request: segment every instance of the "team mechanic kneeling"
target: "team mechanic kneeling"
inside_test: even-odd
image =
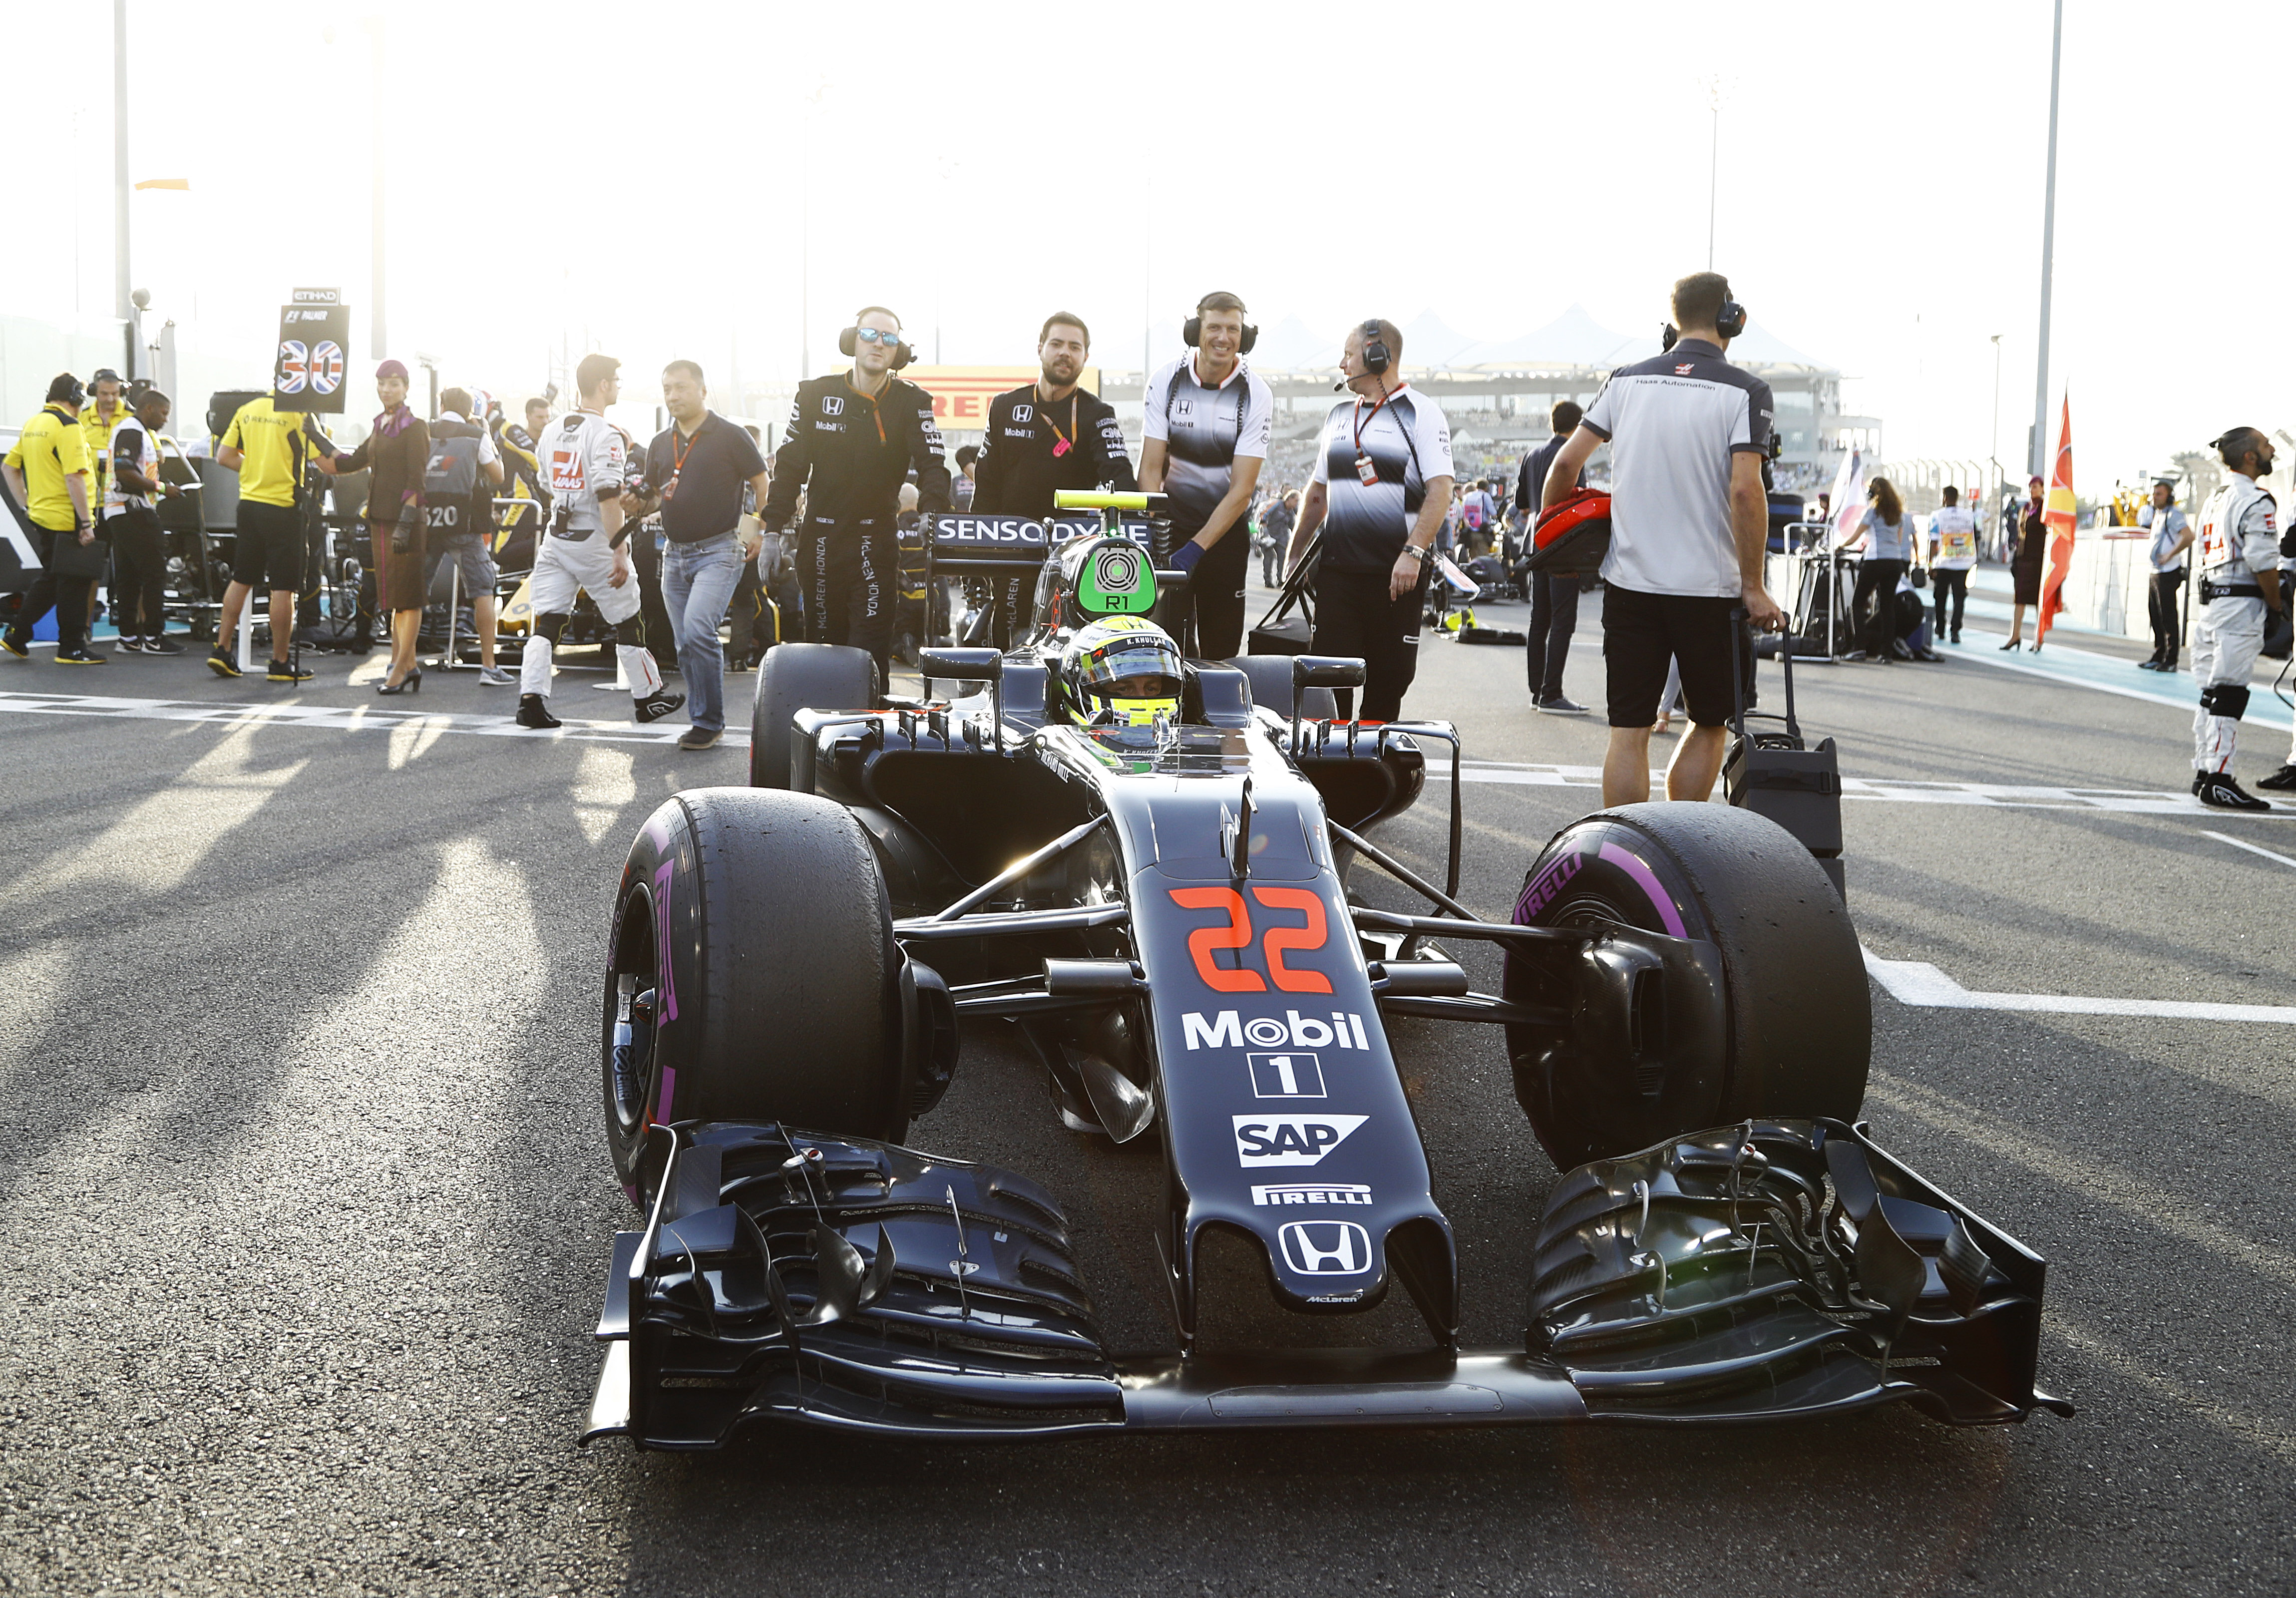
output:
[[[1175,725],[1180,721],[1185,675],[1181,652],[1170,636],[1152,622],[1135,616],[1098,620],[1078,630],[1062,654],[1058,670],[1058,684],[1064,711],[1077,723],[1088,727],[1152,730],[1159,720]]]
[[[2232,774],[2240,723],[2250,698],[2250,679],[2262,639],[2266,611],[2282,609],[2274,498],[2257,481],[2272,470],[2275,450],[2260,430],[2244,426],[2227,430],[2213,444],[2233,477],[2211,495],[2202,512],[2198,538],[2201,615],[2193,635],[2193,668],[2201,691],[2194,722],[2195,768],[2192,791],[2209,807],[2248,810],[2270,810],[2271,805],[2243,791]]]
[[[619,360],[596,353],[585,356],[576,369],[579,407],[549,427],[542,442],[542,470],[556,507],[546,537],[540,540],[529,583],[533,630],[521,658],[519,725],[550,729],[562,725],[547,709],[554,648],[570,621],[578,590],[587,591],[603,619],[616,628],[618,658],[633,695],[636,720],[654,722],[684,704],[684,695],[665,693],[659,667],[644,644],[640,583],[631,566],[627,537],[636,525],[623,495],[629,479],[627,438],[603,414],[619,397]]]

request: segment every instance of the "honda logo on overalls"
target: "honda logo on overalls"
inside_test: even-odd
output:
[[[1279,1240],[1286,1261],[1292,1270],[1302,1274],[1360,1274],[1370,1269],[1371,1255],[1368,1234],[1363,1226],[1349,1221],[1298,1221],[1284,1224],[1279,1230]]]

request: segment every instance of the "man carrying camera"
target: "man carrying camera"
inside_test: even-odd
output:
[[[2213,443],[2231,477],[2210,496],[2202,511],[2198,537],[2201,612],[2193,633],[2193,672],[2201,692],[2194,718],[2194,793],[2210,807],[2258,811],[2273,806],[2242,791],[2232,772],[2240,726],[2250,696],[2250,679],[2262,641],[2267,612],[2278,613],[2284,602],[2279,580],[2276,502],[2259,481],[2273,470],[2275,447],[2259,430],[2246,426],[2231,429]]]
[[[1370,722],[1398,719],[1405,693],[1414,678],[1431,553],[1453,496],[1454,471],[1447,419],[1435,403],[1398,379],[1403,337],[1393,324],[1374,318],[1349,332],[1341,363],[1352,399],[1333,405],[1318,439],[1313,472],[1298,514],[1286,567],[1295,564],[1320,528],[1324,540],[1316,574],[1315,652],[1363,658],[1366,669],[1360,716]]]
[[[529,585],[533,615],[532,631],[521,658],[519,725],[545,730],[562,725],[547,708],[554,649],[570,622],[577,592],[587,592],[603,620],[616,628],[616,651],[640,724],[658,720],[685,703],[684,695],[667,693],[654,658],[646,648],[638,578],[632,568],[627,541],[646,512],[626,498],[625,490],[639,475],[630,465],[628,439],[603,413],[619,397],[619,359],[594,352],[577,365],[578,408],[549,425],[540,441],[543,472],[555,508],[545,537],[540,540]]]
[[[1194,354],[1155,372],[1145,390],[1140,488],[1167,496],[1176,545],[1165,557],[1173,568],[1192,572],[1193,579],[1167,627],[1188,648],[1187,628],[1193,621],[1193,653],[1207,659],[1226,659],[1242,651],[1244,629],[1244,587],[1250,548],[1242,527],[1270,443],[1273,410],[1273,389],[1242,360],[1257,339],[1241,299],[1219,291],[1204,296],[1182,331]]]
[[[1040,330],[1038,381],[996,396],[989,406],[982,450],[976,462],[972,510],[975,514],[1024,517],[1042,521],[1054,514],[1056,492],[1103,488],[1130,493],[1137,487],[1135,473],[1112,406],[1078,387],[1089,355],[1091,335],[1079,316],[1055,311]],[[1013,572],[998,584],[993,638],[999,649],[1027,630],[1036,570],[1016,563]]]
[[[1783,627],[1783,614],[1763,585],[1768,508],[1760,472],[1772,430],[1773,402],[1769,386],[1724,359],[1728,342],[1744,329],[1745,316],[1722,275],[1706,271],[1678,280],[1672,291],[1673,322],[1661,356],[1616,370],[1550,466],[1542,494],[1546,507],[1568,498],[1592,453],[1605,440],[1612,446],[1611,544],[1602,567],[1610,739],[1602,783],[1605,807],[1649,799],[1648,747],[1671,660],[1678,662],[1682,694],[1692,725],[1668,769],[1668,799],[1703,802],[1719,774],[1734,701],[1733,675],[1743,671],[1747,703],[1752,703],[1751,650],[1741,668],[1739,608],[1764,631]]]
[[[893,375],[912,358],[896,316],[884,307],[870,306],[840,333],[840,351],[853,357],[851,371],[801,381],[793,403],[786,439],[775,457],[763,520],[769,533],[790,527],[802,493],[807,512],[794,553],[804,595],[807,640],[864,648],[874,658],[880,691],[887,680],[900,571],[897,521],[899,490],[914,467],[922,512],[948,510],[949,478],[931,397],[923,389]]]

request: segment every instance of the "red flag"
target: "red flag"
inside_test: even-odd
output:
[[[2078,510],[2073,488],[2069,390],[2064,397],[2061,430],[2051,481],[2045,502],[2042,521],[2049,535],[2048,555],[2037,623],[2036,647],[2046,638],[2053,617],[2066,608],[2061,590],[2068,576],[2074,547]]]

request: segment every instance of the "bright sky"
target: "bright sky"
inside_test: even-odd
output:
[[[387,9],[390,354],[437,353],[448,381],[523,392],[560,336],[623,356],[634,378],[681,354],[755,379],[795,377],[803,328],[816,371],[835,365],[834,332],[864,300],[894,305],[924,353],[954,362],[1026,363],[1041,316],[1057,305],[1089,319],[1103,366],[1134,368],[1150,319],[1160,359],[1200,292],[1232,287],[1266,326],[1292,316],[1332,337],[1372,313],[1405,323],[1428,308],[1461,331],[1505,340],[1578,303],[1611,328],[1655,331],[1670,280],[1707,262],[1710,77],[1722,79],[1716,259],[1759,325],[1848,375],[1847,409],[1882,416],[1891,458],[1993,454],[1994,346],[2002,333],[1999,455],[2015,468],[2032,410],[2051,12],[2045,0],[1943,0],[1890,7],[1784,0],[1744,14],[1660,0],[1564,8],[1456,0],[1313,6],[1238,0],[1199,14],[1160,7],[676,4],[659,6],[403,0]],[[2267,196],[2281,113],[2265,67],[2244,90],[2234,75],[2296,50],[2296,7],[2203,3],[2173,12],[2075,0],[2067,6],[2051,396],[2071,387],[2079,484],[2090,493],[2242,422],[2296,428],[2259,339],[2283,294],[2291,224]],[[359,364],[367,350],[370,10],[128,0],[135,178],[188,176],[192,191],[135,195],[135,279],[210,352],[244,343],[262,366],[289,287],[340,283],[354,307]],[[43,317],[111,310],[110,6],[80,0],[15,16],[0,128],[12,150],[11,250],[0,253],[0,311]],[[812,193],[810,317],[800,313],[807,188]],[[2212,192],[2252,168],[2264,193],[2243,201]]]

